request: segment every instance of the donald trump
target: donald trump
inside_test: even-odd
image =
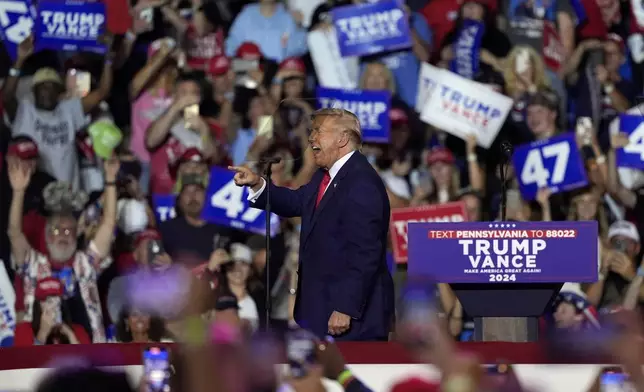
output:
[[[327,108],[313,112],[309,144],[318,168],[309,183],[295,190],[276,186],[245,167],[231,167],[236,173],[234,178],[237,185],[250,187],[249,199],[257,209],[266,205],[266,187],[270,186],[271,205],[274,212],[283,217],[302,217],[300,240],[298,279],[294,314],[297,324],[321,336],[331,334],[338,340],[366,341],[387,340],[394,314],[394,294],[393,281],[387,266],[385,255],[390,213],[390,206],[384,185],[379,175],[360,152],[361,140],[360,123],[356,115],[346,110]]]

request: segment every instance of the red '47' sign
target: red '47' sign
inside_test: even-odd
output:
[[[466,220],[466,210],[463,202],[453,202],[437,205],[429,205],[394,209],[391,211],[390,228],[390,233],[394,256],[396,263],[406,263],[408,254],[407,229],[408,222],[462,222]]]

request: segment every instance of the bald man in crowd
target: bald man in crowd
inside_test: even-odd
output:
[[[309,183],[295,190],[268,184],[264,178],[245,167],[233,167],[236,185],[250,187],[249,199],[255,208],[264,208],[267,201],[265,189],[269,185],[272,211],[285,218],[301,217],[299,276],[294,316],[297,324],[320,336],[331,335],[337,340],[360,341],[387,340],[392,324],[394,312],[394,286],[386,261],[386,247],[390,213],[390,207],[384,184],[378,174],[359,150],[362,142],[360,122],[354,113],[341,109],[321,109],[312,114],[312,126],[309,142],[318,169]]]

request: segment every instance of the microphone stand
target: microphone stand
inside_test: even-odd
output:
[[[509,162],[511,158],[513,148],[511,144],[507,142],[501,142],[501,150],[503,159],[500,165],[500,171],[502,192],[501,199],[500,209],[501,217],[501,222],[506,222],[507,206],[507,185],[508,179],[506,178],[509,166]]]
[[[281,157],[271,157],[259,161],[260,164],[266,164],[266,178],[265,176],[266,186],[264,192],[266,192],[265,219],[265,247],[266,251],[265,260],[265,299],[266,303],[265,316],[265,325],[266,331],[270,331],[270,327],[272,300],[270,282],[271,243],[271,193],[270,193],[272,181],[272,164],[281,162]]]
[[[266,331],[270,331],[270,320],[272,300],[270,286],[270,266],[271,252],[270,248],[271,244],[271,202],[270,204],[271,196],[270,191],[272,182],[271,178],[272,172],[272,162],[268,161],[266,167],[266,185],[265,226],[266,235],[265,240],[265,247],[266,251],[265,258],[265,294],[266,298],[265,300],[266,304],[265,313],[265,325]]]

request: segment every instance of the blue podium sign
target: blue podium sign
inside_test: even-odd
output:
[[[408,274],[413,275],[427,275],[442,283],[539,283],[594,282],[598,280],[598,227],[595,221],[578,222],[510,222],[410,223],[408,227],[409,244],[408,257]]]

